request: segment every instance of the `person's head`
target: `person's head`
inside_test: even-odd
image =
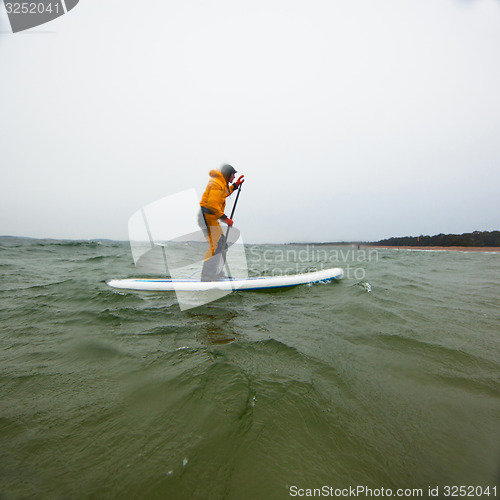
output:
[[[234,167],[228,164],[226,164],[222,166],[220,170],[224,177],[229,184],[230,181],[231,183],[234,178],[235,173],[237,172],[234,168]]]

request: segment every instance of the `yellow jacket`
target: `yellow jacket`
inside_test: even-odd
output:
[[[209,174],[211,178],[203,195],[200,204],[200,206],[210,210],[218,219],[224,215],[225,203],[225,199],[234,191],[235,187],[234,185],[229,185],[222,173],[218,170],[211,170]]]

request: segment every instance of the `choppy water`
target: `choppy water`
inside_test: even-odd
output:
[[[0,499],[201,498],[289,498],[291,487],[312,488],[366,485],[372,488],[424,488],[439,485],[498,485],[500,465],[500,254],[382,250],[375,253],[327,247],[257,246],[249,248],[250,266],[254,273],[280,268],[299,271],[321,266],[344,267],[347,276],[342,282],[298,287],[280,292],[238,292],[203,307],[181,312],[172,294],[117,292],[101,280],[137,275],[127,243],[0,239],[1,298],[0,473]]]

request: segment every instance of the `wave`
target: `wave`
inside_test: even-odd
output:
[[[33,285],[29,285],[12,288],[4,289],[2,291],[8,292],[26,290],[33,290],[49,288],[55,286],[56,286],[73,281],[74,280],[68,279],[63,280],[46,283],[44,283]]]
[[[94,240],[44,240],[36,241],[35,239],[35,246],[39,246],[43,247],[45,246],[68,247],[88,247],[95,248],[99,247],[103,245],[102,241]]]
[[[386,348],[397,351],[402,353],[407,352],[421,355],[425,357],[434,359],[450,366],[458,367],[459,366],[465,367],[470,366],[477,367],[482,367],[486,370],[497,370],[500,366],[482,357],[466,352],[463,350],[445,346],[434,342],[410,337],[403,335],[383,333],[378,333],[364,337],[356,337],[362,342],[373,345],[382,345]]]

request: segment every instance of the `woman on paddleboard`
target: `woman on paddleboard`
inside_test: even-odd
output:
[[[213,281],[218,280],[224,277],[223,268],[227,246],[226,240],[219,222],[219,220],[232,227],[234,222],[224,214],[225,205],[225,201],[244,181],[242,174],[237,181],[232,184],[236,171],[231,165],[225,164],[218,170],[210,170],[210,179],[200,203],[201,208],[199,218],[199,224],[203,231],[208,242],[209,247],[205,255],[201,278],[202,281]]]

